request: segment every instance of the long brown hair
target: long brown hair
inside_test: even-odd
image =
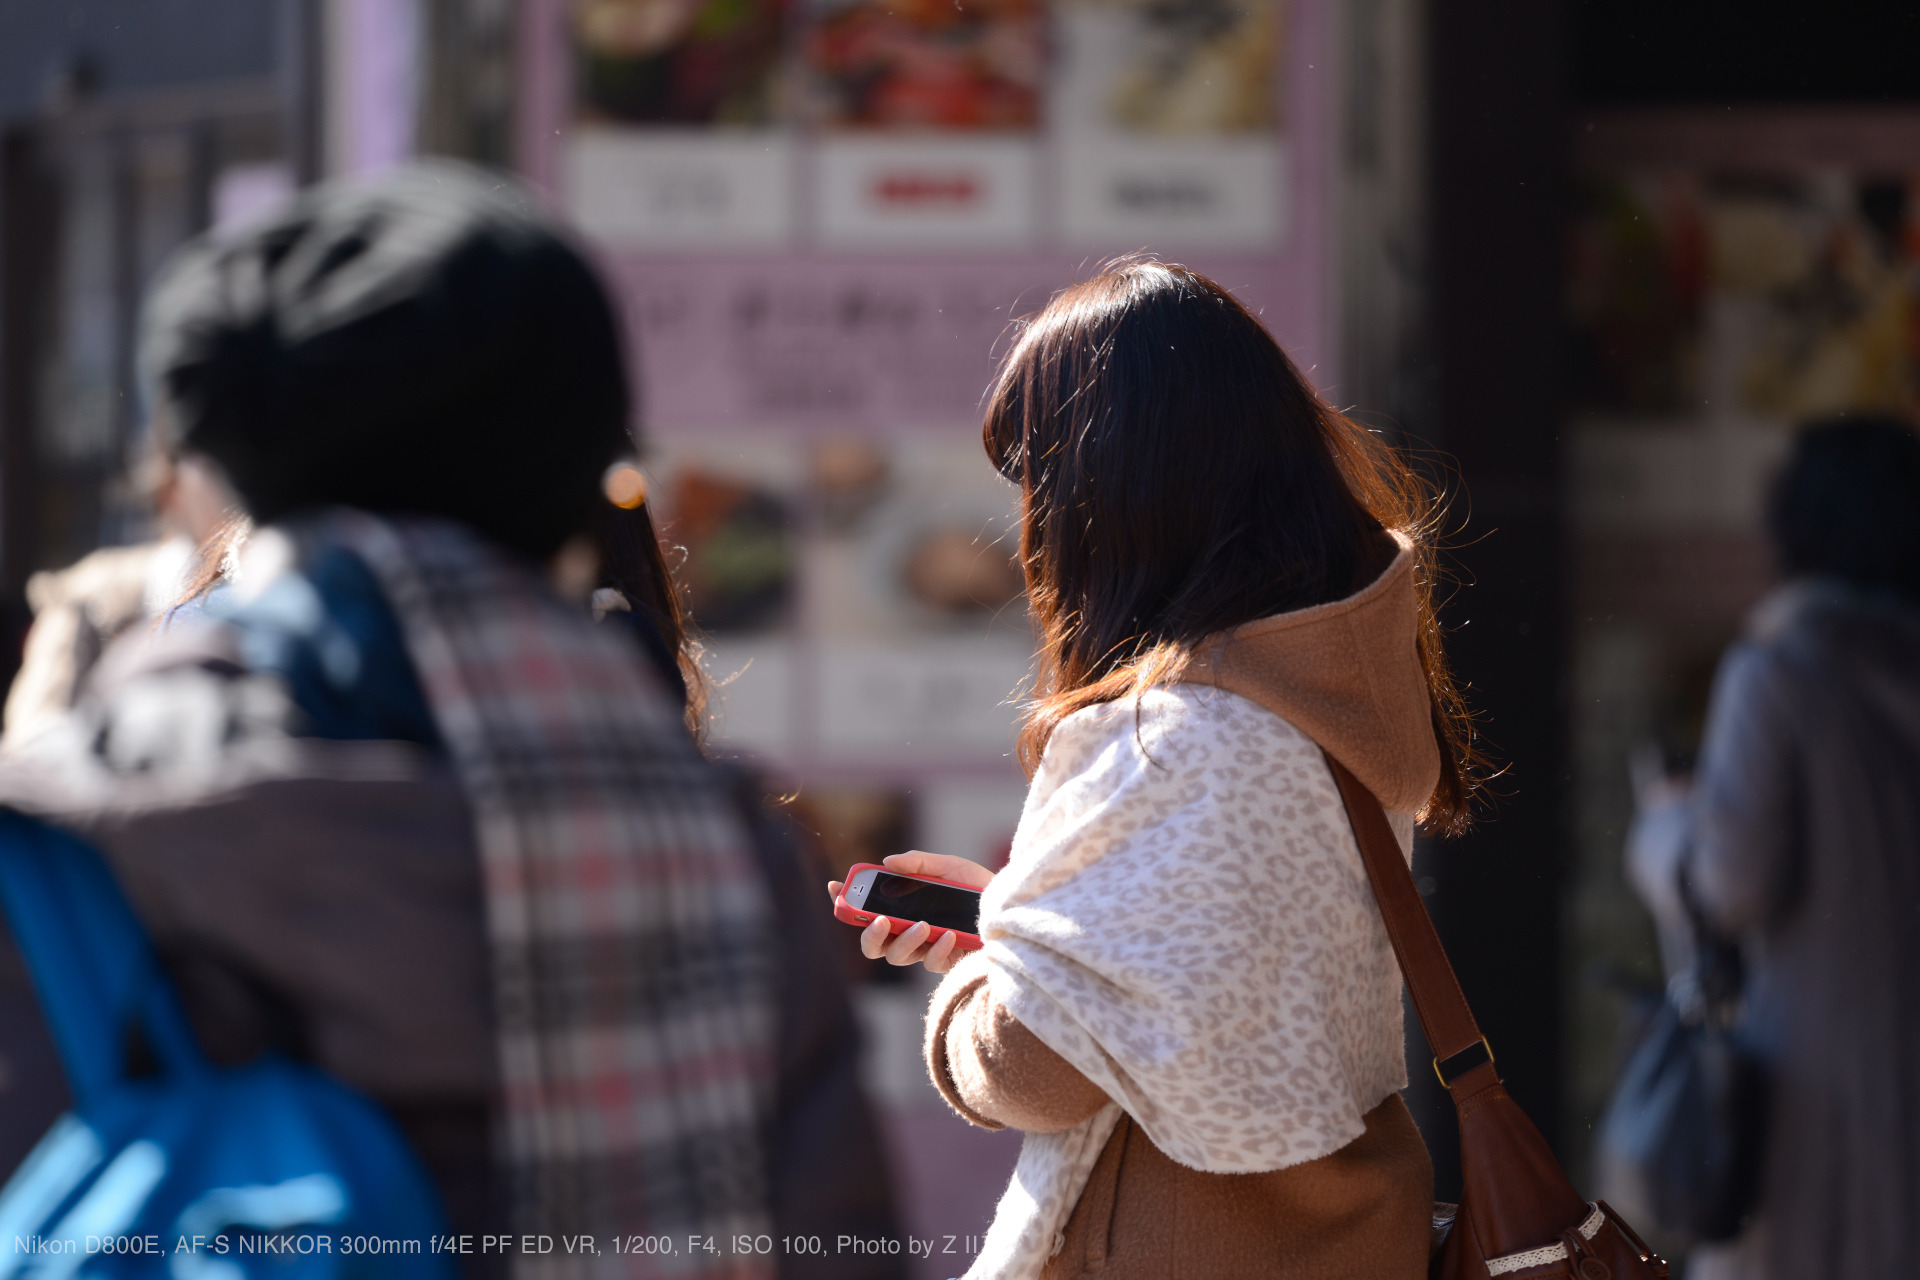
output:
[[[1433,607],[1435,494],[1391,445],[1324,403],[1257,319],[1218,284],[1181,266],[1155,261],[1125,261],[1061,293],[1024,327],[991,391],[982,434],[988,456],[1022,491],[1021,561],[1039,636],[1036,681],[1019,742],[1021,764],[1032,773],[1055,726],[1077,710],[1177,680],[1204,640],[1251,620],[1344,598],[1378,575],[1395,551],[1385,529],[1411,537],[1418,560],[1419,642],[1442,759],[1441,779],[1421,818],[1429,831],[1463,830],[1482,768],[1469,712],[1447,666]]]
[[[591,529],[600,557],[599,585],[618,591],[630,609],[646,619],[662,649],[651,655],[666,676],[668,667],[677,672],[684,697],[684,720],[695,741],[704,746],[709,728],[710,684],[700,664],[702,645],[673,574],[646,502],[628,510],[604,501],[596,505]]]

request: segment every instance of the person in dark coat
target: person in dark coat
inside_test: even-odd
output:
[[[1733,1247],[1706,1251],[1690,1274],[1777,1280],[1866,1280],[1913,1274],[1920,1258],[1920,823],[1920,437],[1902,421],[1855,419],[1816,426],[1801,432],[1770,496],[1769,524],[1784,581],[1758,608],[1719,671],[1691,793],[1679,869],[1711,926],[1741,940],[1746,962],[1744,1033],[1766,1063],[1771,1089],[1761,1201],[1746,1236]]]

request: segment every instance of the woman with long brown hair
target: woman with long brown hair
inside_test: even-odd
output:
[[[1214,282],[1176,265],[1126,262],[1060,294],[1022,333],[995,382],[983,431],[988,457],[1022,493],[1021,556],[1039,641],[1036,681],[1019,744],[1032,784],[1008,866],[996,876],[961,859],[909,852],[888,865],[982,884],[982,951],[956,963],[949,939],[929,949],[924,925],[889,940],[883,920],[862,935],[867,954],[948,972],[928,1014],[928,1065],[943,1096],[970,1123],[1025,1130],[1022,1158],[970,1278],[1363,1276],[1420,1277],[1428,1260],[1431,1165],[1398,1091],[1405,1086],[1400,975],[1323,751],[1343,763],[1379,797],[1409,853],[1414,826],[1455,831],[1467,820],[1475,766],[1468,716],[1448,674],[1433,617],[1429,492],[1389,445],[1324,404],[1253,315]]]

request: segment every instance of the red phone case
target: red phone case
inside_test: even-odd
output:
[[[874,869],[907,878],[951,886],[975,893],[981,892],[976,887],[931,876],[915,875],[894,871],[879,864],[855,864],[844,874],[842,891],[835,897],[834,914],[839,921],[862,928],[874,921],[875,914],[849,905],[845,897],[845,887],[859,871]],[[979,950],[985,945],[977,935],[963,931],[932,927],[927,942],[937,942],[945,933],[952,933],[956,939],[955,947],[959,950]],[[888,916],[891,934],[901,934],[915,922]]]

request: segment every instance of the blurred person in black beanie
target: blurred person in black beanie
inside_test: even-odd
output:
[[[508,179],[438,162],[312,192],[267,224],[189,245],[166,270],[149,304],[140,359],[164,447],[223,473],[248,520],[211,552],[199,593],[150,634],[129,635],[93,669],[72,716],[0,757],[0,803],[76,831],[105,851],[179,985],[209,1055],[230,1063],[273,1048],[314,1063],[387,1106],[439,1184],[456,1232],[643,1237],[893,1234],[877,1132],[855,1077],[857,1042],[830,932],[776,831],[688,735],[674,669],[552,587],[547,570],[563,547],[591,544],[607,465],[632,448],[621,330],[587,260]],[[893,1276],[898,1259],[679,1257],[624,1253],[526,1258],[544,1274]]]
[[[375,183],[330,188],[269,225],[231,240],[202,240],[173,262],[149,304],[140,364],[163,409],[155,424],[176,449],[215,458],[256,522],[270,523],[302,510],[338,505],[379,513],[435,514],[458,520],[503,546],[543,560],[584,527],[606,465],[632,447],[627,431],[630,403],[619,329],[605,293],[584,258],[536,212],[528,193],[506,180],[440,163],[415,166]]]

